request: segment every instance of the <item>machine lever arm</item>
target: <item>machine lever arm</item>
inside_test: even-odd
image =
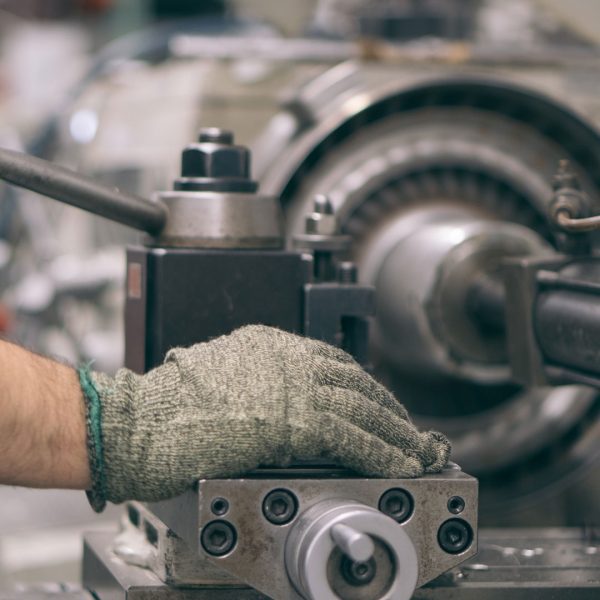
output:
[[[153,235],[158,234],[165,225],[167,217],[167,208],[160,202],[151,202],[141,197],[99,184],[92,179],[44,160],[25,154],[5,149],[0,149],[0,179],[41,194],[67,204],[81,208],[87,211]]]

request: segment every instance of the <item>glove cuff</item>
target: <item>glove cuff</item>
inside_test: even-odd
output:
[[[89,502],[93,510],[98,513],[103,511],[106,505],[106,477],[105,473],[103,441],[101,418],[102,407],[99,393],[94,384],[89,365],[78,368],[79,379],[85,400],[86,410],[87,445],[89,463],[92,486],[86,493]]]

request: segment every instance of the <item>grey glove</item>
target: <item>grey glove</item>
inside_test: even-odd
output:
[[[185,349],[170,350],[163,365],[142,376],[123,369],[114,378],[81,370],[82,385],[88,402],[88,428],[94,489],[90,497],[95,508],[102,509],[106,499],[116,503],[129,499],[152,501],[178,495],[199,478],[222,478],[240,475],[261,465],[286,466],[295,460],[325,458],[370,477],[414,477],[441,470],[448,460],[451,445],[443,435],[435,432],[419,433],[409,420],[405,409],[387,390],[366,374],[350,356],[335,347],[264,326],[247,326],[223,337]]]

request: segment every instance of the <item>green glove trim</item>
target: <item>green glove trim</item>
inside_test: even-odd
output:
[[[91,468],[92,488],[86,492],[88,500],[94,511],[102,512],[106,505],[106,478],[104,464],[104,454],[102,428],[101,424],[102,410],[100,396],[94,384],[91,376],[90,365],[79,367],[78,371],[81,388],[83,392],[86,404],[86,418],[88,454]]]

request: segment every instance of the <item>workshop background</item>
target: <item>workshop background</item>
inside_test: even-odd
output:
[[[594,130],[600,122],[600,4],[594,0],[395,0],[0,0],[0,146],[33,153],[145,196],[165,187],[177,172],[180,149],[191,141],[201,125],[225,127],[255,149],[255,173],[272,192],[282,193],[292,233],[314,192],[344,195],[339,176],[335,182],[329,173],[355,170],[361,156],[375,158],[386,149],[383,129],[357,122],[341,144],[326,123],[348,98],[376,104],[377,90],[388,84],[390,67],[398,81],[410,84],[425,72],[435,78],[453,72],[521,84],[578,112]],[[391,366],[386,378],[421,423],[449,433],[466,471],[479,476],[484,486],[482,524],[598,526],[599,478],[598,400],[594,392],[578,387],[530,391],[502,384],[487,387],[405,381]],[[14,188],[0,185],[0,332],[37,350],[75,362],[93,360],[96,368],[113,372],[122,364],[124,246],[136,236],[122,227]],[[459,170],[448,172],[436,161],[448,139],[465,138],[484,154],[494,136],[503,138],[503,151],[521,158],[523,168],[510,174],[526,183],[548,175],[562,155],[576,154],[579,132],[554,122],[552,106],[529,112],[511,99],[473,111],[476,86],[440,86],[416,98],[408,119],[398,106],[378,108],[393,119],[394,142],[420,160],[418,140],[427,142],[428,163],[400,180],[389,178],[376,191],[367,185],[369,173],[354,173],[352,194],[360,194],[365,208],[347,227],[357,246],[388,218],[385,198],[390,189],[425,203],[456,195],[483,198],[505,219],[527,224],[544,236],[543,225],[500,176],[475,169],[467,158]],[[116,522],[121,511],[113,507],[100,516],[92,514],[82,493],[24,490],[0,487],[0,589],[18,582],[77,581],[82,532]],[[311,164],[296,164],[284,157],[305,131],[319,130],[327,141]],[[440,106],[439,98],[453,94],[451,105],[465,107],[458,115]],[[553,130],[553,145],[544,145],[541,138]],[[528,126],[504,128],[508,118]]]

